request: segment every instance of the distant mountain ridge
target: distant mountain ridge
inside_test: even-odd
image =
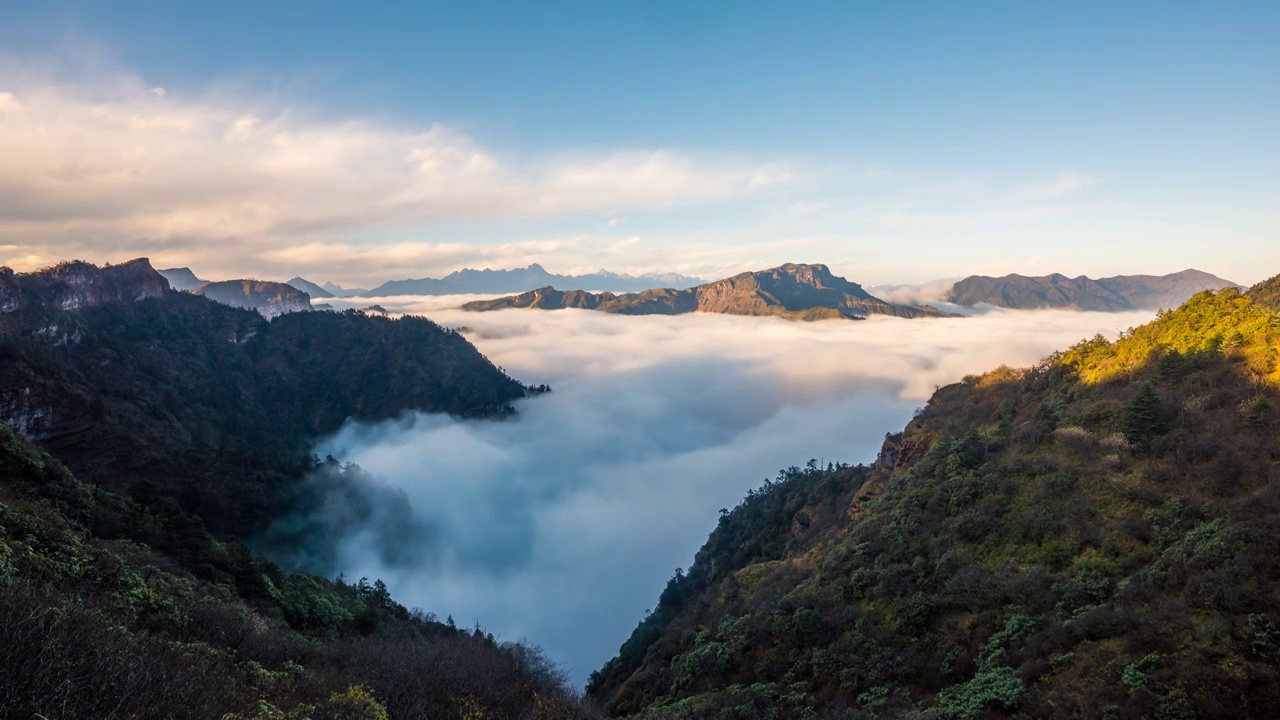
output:
[[[621,314],[639,315],[658,314],[671,315],[698,312],[756,316],[776,316],[794,320],[859,319],[871,314],[910,318],[946,315],[933,308],[890,304],[869,294],[859,285],[832,274],[825,264],[787,264],[764,271],[744,272],[729,278],[684,289],[665,288],[621,295],[588,292],[580,290],[561,291],[549,286],[505,298],[467,303],[462,309],[474,311],[489,311],[507,308],[563,309],[578,308]]]
[[[181,291],[188,291],[211,281],[197,277],[191,269],[187,267],[176,268],[162,269],[157,271],[161,276],[165,278],[173,289]]]
[[[334,293],[301,277],[294,277],[286,282],[286,284],[296,289],[306,293],[313,299],[319,298],[326,299],[336,297]]]
[[[1012,274],[1003,277],[971,276],[956,283],[944,299],[957,305],[972,306],[982,303],[1012,309],[1075,308],[1083,310],[1108,312],[1176,307],[1200,291],[1236,287],[1235,283],[1198,270],[1188,270],[1161,276],[1144,275],[1116,276],[1094,280],[1086,276],[1070,278],[1058,273],[1036,277]]]
[[[582,275],[561,275],[548,272],[540,264],[534,263],[526,267],[504,270],[462,268],[440,279],[426,278],[390,281],[365,292],[370,296],[517,293],[548,286],[576,287],[599,291],[618,292],[635,292],[666,286],[681,289],[704,283],[702,279],[681,275],[677,273],[648,274],[637,276],[615,273],[604,270]]]

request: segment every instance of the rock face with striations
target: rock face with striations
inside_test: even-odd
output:
[[[255,310],[269,319],[288,313],[309,311],[313,310],[308,294],[285,283],[250,280],[230,280],[204,284],[191,290],[194,294],[201,295],[230,306]]]
[[[467,310],[484,311],[508,308],[529,308],[550,309],[577,308],[632,315],[664,314],[669,315],[699,312],[756,316],[777,316],[793,320],[858,319],[874,314],[913,318],[946,315],[934,308],[896,305],[870,295],[858,284],[832,274],[826,265],[789,263],[769,270],[743,273],[726,279],[686,289],[659,289],[621,295],[558,290],[548,287],[494,300],[472,302],[462,306]]]

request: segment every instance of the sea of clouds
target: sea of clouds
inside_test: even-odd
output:
[[[579,683],[615,653],[677,567],[687,566],[716,523],[720,508],[728,508],[781,468],[812,460],[857,463],[873,460],[886,432],[900,430],[936,387],[1003,364],[1026,365],[1097,332],[1112,337],[1151,318],[1151,314],[989,310],[966,318],[804,323],[706,314],[631,317],[576,310],[466,313],[455,307],[468,298],[377,298],[388,311],[422,314],[463,331],[492,360],[524,383],[553,385],[551,394],[518,402],[516,417],[498,421],[464,421],[420,413],[381,423],[353,422],[319,444],[317,453],[356,463],[377,479],[365,503],[395,505],[335,527],[327,572],[384,579],[399,602],[481,626],[507,640],[526,640],[543,646]],[[330,511],[349,507],[346,495],[327,503]],[[359,307],[372,301],[356,299],[333,304]]]

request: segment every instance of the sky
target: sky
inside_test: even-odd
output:
[[[325,500],[280,521],[283,527],[331,542],[289,548],[267,543],[271,555],[295,567],[304,557],[324,560],[303,566],[320,573],[384,579],[397,601],[515,640],[538,644],[579,683],[613,657],[678,567],[687,568],[720,515],[781,468],[819,462],[865,463],[874,460],[887,432],[899,431],[938,386],[1006,364],[1021,368],[1100,331],[1111,338],[1154,317],[1152,312],[1003,311],[990,308],[968,318],[903,319],[873,316],[865,321],[800,323],[774,318],[717,315],[631,316],[577,310],[464,312],[457,297],[379,298],[388,311],[426,314],[441,323],[472,328],[466,335],[485,355],[526,383],[550,383],[553,392],[518,402],[516,416],[496,421],[452,419],[443,415],[414,414],[380,423],[353,421],[316,445],[317,454],[355,463],[372,477],[356,487],[314,479]]]
[[[974,273],[1158,274],[1196,267],[1247,285],[1280,270],[1280,42],[1280,5],[1273,2],[872,3],[840,2],[248,3],[80,2],[0,3],[0,262],[23,271],[73,257],[102,263],[149,256],[158,267],[189,265],[203,277],[331,280],[363,287],[390,279],[440,275],[465,266],[514,267],[539,262],[552,271],[680,272],[712,278],[787,262],[820,262],[862,284],[912,283]]]

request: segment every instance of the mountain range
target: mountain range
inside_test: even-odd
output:
[[[1095,280],[1084,276],[1071,278],[1058,274],[1036,277],[1013,274],[1002,277],[971,276],[957,282],[942,299],[963,306],[974,306],[980,303],[1014,309],[1070,308],[1093,311],[1151,310],[1176,307],[1200,291],[1237,286],[1231,282],[1205,272],[1190,269],[1162,276],[1140,275],[1106,277]]]
[[[462,308],[473,311],[489,311],[510,308],[562,309],[577,308],[629,315],[669,315],[702,312],[758,316],[775,316],[795,320],[860,319],[872,314],[908,318],[945,316],[943,312],[927,306],[893,305],[870,295],[857,284],[832,274],[827,266],[819,264],[786,264],[769,270],[743,273],[726,279],[683,289],[659,289],[621,295],[580,291],[559,291],[549,286],[510,297],[466,303]]]
[[[297,276],[282,284],[306,293],[310,299],[335,297],[517,293],[514,297],[499,299],[495,307],[575,307],[630,314],[675,314],[697,310],[743,314],[775,314],[765,309],[774,301],[762,296],[760,303],[719,303],[701,304],[697,288],[717,285],[674,273],[633,276],[603,271],[579,276],[551,274],[536,263],[527,267],[508,270],[460,270],[438,279],[430,278],[390,281],[372,289],[347,289],[326,281],[322,286]],[[968,308],[983,304],[1012,309],[1072,308],[1089,311],[1112,312],[1176,307],[1198,292],[1233,287],[1237,284],[1202,271],[1190,269],[1165,275],[1125,275],[1094,279],[1084,276],[1072,278],[1056,273],[1043,276],[1009,275],[998,277],[974,275],[958,280],[941,280],[919,285],[887,285],[850,292],[851,300],[843,306],[839,301],[811,299],[816,305],[796,298],[798,305],[781,314],[797,318],[796,311],[813,310],[812,315],[836,317],[838,313],[822,312],[848,310],[853,314],[884,313],[884,305],[919,308],[940,301]],[[242,292],[224,283],[212,289],[219,299],[239,306],[256,308],[271,316],[304,308],[302,303],[282,288],[267,288],[263,282],[256,292],[241,279]],[[160,270],[174,289],[192,291],[209,282],[198,278],[188,267]],[[475,302],[469,309],[492,309]],[[719,282],[740,280],[746,273]],[[725,305],[723,309],[709,309],[716,304]]]
[[[604,271],[580,275],[561,275],[550,273],[538,264],[534,263],[525,268],[502,270],[464,268],[441,278],[423,278],[390,281],[371,289],[347,289],[328,282],[318,285],[302,278],[295,278],[288,283],[311,294],[312,298],[361,296],[376,297],[403,295],[432,295],[517,293],[546,286],[577,287],[600,291],[623,292],[639,291],[661,287],[685,288],[702,283],[700,279],[673,273],[654,273],[635,276]]]

